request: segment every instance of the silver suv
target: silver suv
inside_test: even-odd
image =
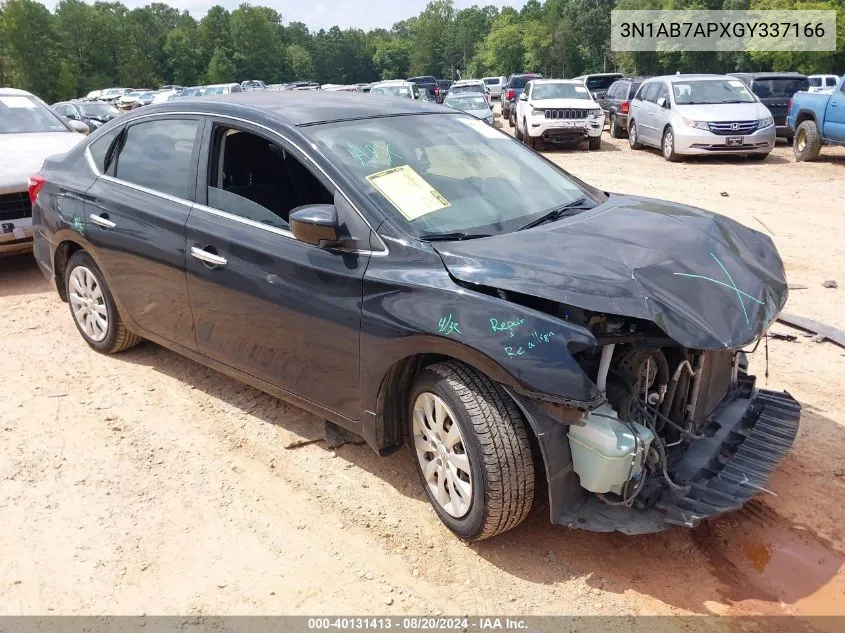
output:
[[[676,161],[683,155],[722,154],[745,154],[750,158],[762,160],[771,152],[775,144],[776,132],[772,114],[738,78],[722,75],[673,75],[649,79],[643,83],[631,103],[628,121],[629,142],[632,149],[641,149],[645,144],[661,149],[665,160]]]

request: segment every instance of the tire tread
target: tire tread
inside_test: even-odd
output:
[[[485,491],[486,510],[483,522],[477,533],[469,537],[472,541],[486,539],[511,529],[524,520],[533,505],[535,485],[534,466],[528,432],[519,409],[507,393],[485,376],[460,363],[454,362],[441,362],[426,368],[447,381],[465,408],[481,447],[488,484]]]

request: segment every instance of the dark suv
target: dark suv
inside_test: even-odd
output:
[[[443,99],[438,83],[435,77],[431,76],[421,76],[417,77],[412,77],[407,79],[407,81],[415,83],[419,88],[427,90],[434,98],[439,103],[441,103]]]
[[[631,100],[644,80],[644,76],[619,79],[611,84],[604,96],[597,100],[604,111],[610,127],[610,133],[613,138],[627,138],[627,119]]]
[[[799,73],[791,72],[762,72],[758,73],[729,73],[746,84],[750,89],[770,111],[775,122],[777,136],[785,139],[792,145],[794,133],[788,126],[786,120],[789,109],[789,104],[792,97],[796,92],[809,90],[809,80],[807,76]]]
[[[528,73],[523,73],[519,74],[514,74],[509,76],[501,99],[502,117],[509,120],[509,124],[513,127],[513,123],[510,119],[510,114],[516,100],[522,92],[527,82],[533,79],[540,79],[543,75]]]

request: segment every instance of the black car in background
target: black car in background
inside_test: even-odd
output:
[[[438,79],[437,82],[440,91],[441,97],[441,104],[442,100],[446,96],[449,90],[454,82],[452,80]]]
[[[645,77],[631,77],[618,79],[611,84],[604,95],[598,101],[605,113],[607,121],[610,127],[610,133],[613,138],[627,138],[627,119],[631,101],[639,88]]]
[[[760,100],[770,111],[775,122],[777,136],[785,138],[790,145],[793,141],[794,133],[787,124],[786,120],[792,95],[800,91],[808,91],[810,86],[808,76],[793,72],[759,72],[757,73],[728,73],[732,76],[743,82]]]
[[[743,348],[760,340],[784,305],[788,294],[783,265],[771,239],[728,218],[670,202],[603,192],[579,181],[515,139],[464,113],[415,100],[333,93],[257,91],[152,105],[115,118],[64,155],[49,158],[30,181],[36,262],[69,306],[77,330],[90,347],[105,354],[119,352],[148,339],[310,411],[329,423],[361,437],[382,456],[409,445],[424,490],[442,522],[464,539],[483,539],[511,529],[530,513],[536,490],[548,490],[552,522],[585,529],[631,533],[658,531],[735,510],[759,490],[795,440],[801,407],[787,393],[759,390],[745,370]]]
[[[502,117],[508,120],[512,127],[513,123],[510,115],[516,100],[522,92],[527,82],[533,79],[540,79],[543,75],[531,73],[521,73],[519,74],[513,74],[508,77],[507,83],[502,92],[501,103]]]
[[[419,88],[427,90],[434,98],[439,103],[441,103],[445,94],[441,94],[440,88],[438,82],[434,76],[421,76],[408,78],[405,80],[407,81],[415,83]]]
[[[77,120],[86,124],[92,132],[101,125],[111,120],[120,114],[119,110],[110,103],[95,101],[69,101],[67,102],[59,102],[52,105],[53,110],[61,116],[70,120]]]

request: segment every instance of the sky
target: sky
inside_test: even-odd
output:
[[[283,16],[284,23],[296,21],[305,23],[311,31],[316,31],[336,25],[342,28],[361,28],[365,30],[378,27],[389,28],[395,23],[403,19],[418,15],[425,7],[429,0],[251,0],[249,4],[273,7]],[[187,9],[195,18],[200,19],[210,7],[219,4],[230,10],[236,8],[243,0],[160,0],[173,7],[182,10]],[[521,8],[527,0],[453,0],[456,9],[462,9],[476,4],[480,6],[493,5],[501,7],[506,5]],[[121,0],[126,7],[133,8],[149,4],[153,0]],[[57,2],[48,0],[45,4],[52,9]]]

